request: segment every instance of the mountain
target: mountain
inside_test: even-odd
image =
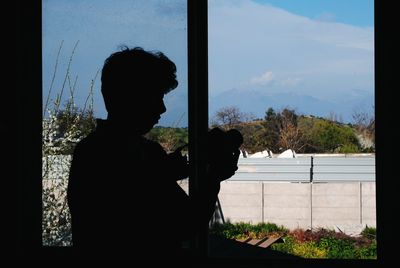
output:
[[[342,118],[343,122],[347,123],[352,121],[352,115],[355,110],[363,109],[367,111],[371,111],[374,103],[374,97],[372,93],[364,90],[349,90],[345,95],[327,100],[304,94],[296,93],[265,93],[255,90],[245,90],[232,89],[209,98],[209,117],[212,118],[219,109],[229,106],[237,106],[242,112],[251,113],[257,118],[263,118],[266,110],[270,107],[279,110],[287,107],[295,110],[297,114],[312,115],[321,117],[325,117],[333,112]],[[186,127],[188,123],[188,115],[187,92],[179,91],[175,92],[173,91],[165,97],[165,104],[167,108],[167,112],[162,115],[159,125],[164,126]]]
[[[287,107],[291,109],[295,109],[296,113],[301,114],[325,117],[333,112],[337,115],[341,117],[344,122],[350,122],[352,119],[352,114],[355,109],[360,108],[371,109],[374,101],[373,95],[366,91],[354,90],[350,90],[348,94],[340,98],[329,100],[321,99],[308,95],[293,93],[272,93],[268,94],[253,90],[241,90],[233,89],[222,93],[209,99],[209,105],[210,117],[214,116],[219,109],[228,106],[237,106],[242,112],[254,114],[258,118],[263,118],[266,110],[270,107],[279,110]]]

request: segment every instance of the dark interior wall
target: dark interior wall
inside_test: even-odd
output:
[[[41,233],[41,116],[42,111],[41,58],[41,1],[20,1],[16,3],[17,33],[16,45],[17,57],[17,112],[18,126],[17,130],[18,148],[17,165],[18,169],[17,199],[17,234],[14,242],[20,260],[28,256],[34,256],[39,258],[57,256],[69,256],[70,252],[65,249],[46,249],[42,248]],[[377,214],[378,246],[378,262],[358,261],[326,261],[306,260],[299,263],[289,262],[285,263],[278,260],[272,260],[269,267],[340,267],[368,267],[390,267],[392,261],[398,261],[398,223],[397,219],[398,204],[393,201],[400,189],[397,168],[398,159],[396,154],[398,135],[396,123],[398,122],[396,97],[398,89],[397,74],[398,52],[397,29],[395,1],[376,1],[375,2],[375,15],[376,34],[375,47],[376,55],[375,59],[376,71],[376,130]],[[262,267],[262,264],[249,260],[242,263],[238,262],[231,264],[235,267]],[[220,267],[226,266],[229,260],[224,260],[214,263]],[[204,29],[197,34],[205,36]],[[193,68],[199,68],[195,63],[188,63],[193,64]]]
[[[17,71],[17,95],[18,129],[17,135],[18,143],[18,170],[18,240],[17,238],[18,252],[21,254],[30,254],[30,252],[39,250],[41,246],[41,145],[42,80],[41,51],[41,1],[17,1],[16,9],[17,21],[17,40],[16,45]]]

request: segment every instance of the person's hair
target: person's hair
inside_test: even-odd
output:
[[[112,54],[106,59],[102,70],[101,79],[101,90],[107,111],[110,112],[130,96],[137,97],[145,95],[150,96],[153,94],[162,93],[166,94],[178,86],[178,82],[176,79],[176,65],[161,52],[151,52],[143,50],[141,47],[129,48],[124,46],[121,50]]]

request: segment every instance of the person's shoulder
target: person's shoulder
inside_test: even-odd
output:
[[[92,132],[85,137],[80,140],[76,145],[75,150],[84,150],[88,148],[92,147],[97,143],[96,141],[97,139],[94,133],[95,132]]]
[[[91,132],[85,137],[80,140],[76,145],[74,149],[74,156],[78,154],[82,156],[96,154],[97,151],[104,146],[100,140],[100,139],[96,133],[97,132]]]
[[[144,137],[141,137],[140,139],[140,143],[142,150],[156,156],[162,156],[166,155],[166,153],[162,146],[159,143],[152,140],[150,140]]]

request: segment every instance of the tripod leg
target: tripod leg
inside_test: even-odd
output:
[[[224,215],[223,214],[221,205],[218,196],[217,198],[217,204],[220,216],[221,216],[222,222],[222,223],[226,224],[225,223]]]

